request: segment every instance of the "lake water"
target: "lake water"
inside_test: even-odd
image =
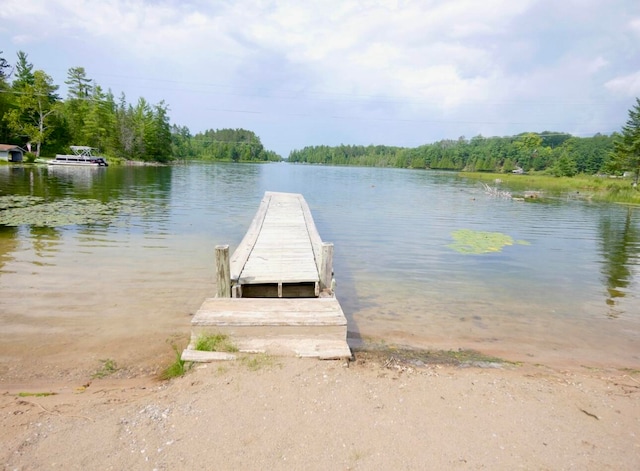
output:
[[[349,322],[350,342],[355,345],[364,337],[418,347],[451,349],[468,348],[534,363],[640,367],[640,209],[620,205],[591,203],[571,195],[550,195],[530,203],[489,196],[480,184],[451,173],[411,170],[312,166],[285,164],[198,164],[169,167],[110,167],[106,169],[58,169],[0,166],[0,198],[11,194],[39,196],[45,201],[98,202],[118,209],[120,216],[110,222],[47,228],[25,225],[14,227],[0,226],[0,361],[0,374],[17,374],[13,365],[36,360],[46,365],[68,358],[69,352],[92,359],[110,357],[126,363],[144,362],[188,338],[190,317],[214,288],[214,245],[228,242],[233,250],[243,236],[266,190],[303,193],[323,240],[335,243],[334,264],[338,296]],[[503,233],[518,242],[491,253],[463,255],[452,248],[453,233],[462,229]]]

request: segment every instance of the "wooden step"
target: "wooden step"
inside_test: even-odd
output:
[[[346,340],[347,322],[339,302],[334,298],[210,298],[205,301],[192,320],[192,346],[199,335],[220,333],[228,335],[241,352],[263,352],[276,355],[294,355],[304,357],[315,357],[325,359],[350,357],[351,353]]]
[[[190,345],[187,349],[183,350],[181,357],[182,361],[199,362],[224,361],[231,361],[237,359],[236,355],[230,353],[222,352],[200,351],[192,349]]]
[[[321,359],[343,359],[351,357],[351,352],[346,340],[318,339],[304,339],[280,337],[278,338],[261,338],[243,339],[239,340],[237,344],[240,352],[251,353],[263,353],[286,356],[293,355],[300,357],[316,358]]]
[[[224,326],[228,325],[241,326],[347,326],[346,319],[339,303],[336,298],[207,298],[192,319],[192,326]]]

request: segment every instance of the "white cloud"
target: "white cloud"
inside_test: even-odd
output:
[[[90,75],[97,70],[97,82],[131,98],[138,93],[154,102],[164,98],[175,112],[173,120],[197,130],[211,125],[213,110],[250,111],[225,116],[235,127],[257,116],[265,123],[297,118],[296,126],[303,127],[300,117],[308,117],[310,132],[317,132],[318,122],[330,124],[323,136],[339,129],[340,136],[366,132],[363,122],[332,122],[335,116],[348,116],[360,120],[385,118],[389,123],[438,122],[455,134],[475,135],[474,128],[486,134],[515,132],[515,123],[533,123],[561,130],[578,128],[590,103],[607,104],[609,117],[629,105],[620,100],[638,93],[640,6],[636,0],[622,0],[616,9],[597,1],[497,0],[243,0],[211,2],[204,0],[2,0],[0,39],[6,58],[21,48],[37,59],[36,68],[58,68],[57,83],[63,83],[65,70],[72,66],[84,66]],[[460,123],[470,123],[470,131],[457,128]],[[401,135],[411,134],[406,125]]]
[[[640,96],[640,69],[636,72],[628,75],[617,77],[605,83],[606,88],[616,93],[629,97],[635,97]]]
[[[608,65],[609,65],[609,62],[602,57],[598,55],[595,59],[588,63],[586,68],[589,73],[594,73],[604,68]]]

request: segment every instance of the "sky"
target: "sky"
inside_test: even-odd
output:
[[[256,132],[265,147],[287,157],[291,150],[313,145],[387,145],[413,147],[445,139],[515,135],[522,132],[559,131],[583,137],[620,131],[640,94],[640,0],[203,0],[0,0],[0,52],[13,65],[18,51],[24,51],[36,70],[44,70],[60,86],[59,94],[65,98],[67,73],[71,67],[84,67],[88,79],[134,104],[141,96],[154,105],[165,100],[172,124],[188,127],[192,134],[209,129],[242,128]]]

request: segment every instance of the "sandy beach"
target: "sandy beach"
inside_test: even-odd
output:
[[[85,370],[65,370],[50,378],[34,374],[19,382],[1,384],[0,458],[6,470],[56,469],[155,470],[186,469],[308,469],[422,469],[631,470],[640,469],[640,372],[621,369],[574,367],[565,369],[524,363],[468,367],[404,362],[388,353],[357,352],[351,362],[255,356],[233,362],[198,364],[184,376],[168,381],[157,380],[157,371],[121,368],[99,379]]]

